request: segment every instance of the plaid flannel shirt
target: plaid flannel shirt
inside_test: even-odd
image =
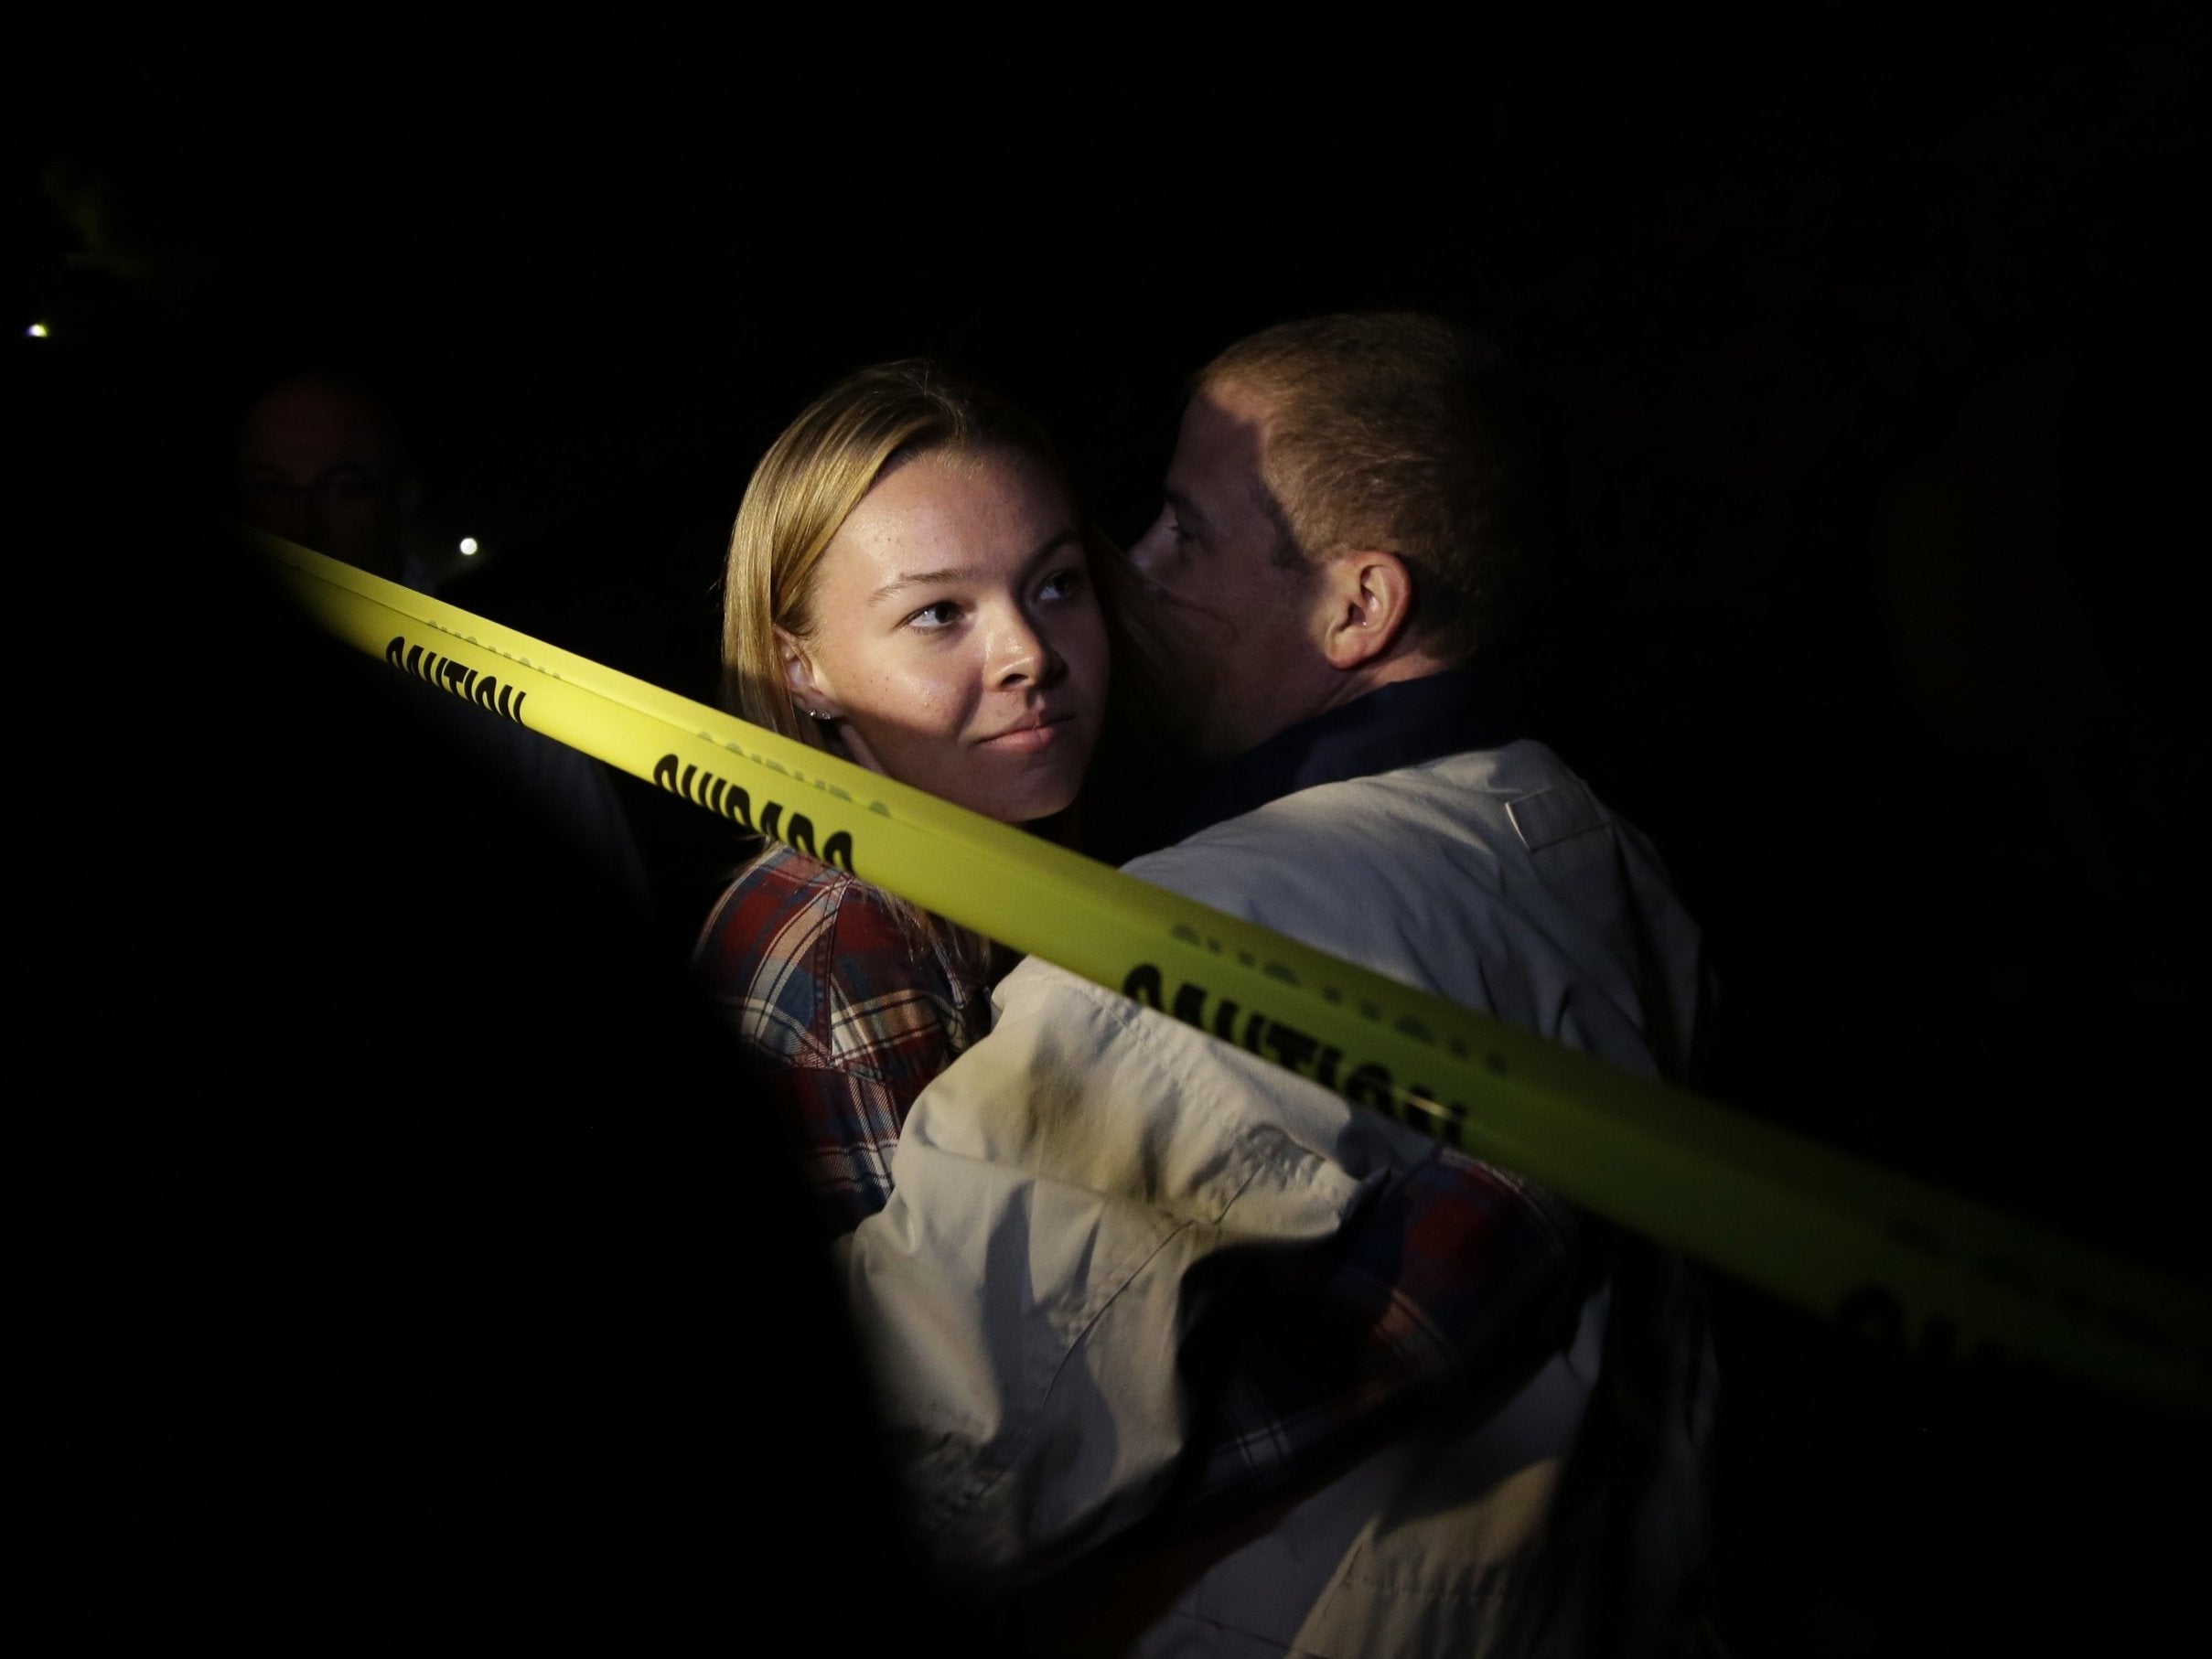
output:
[[[1225,1368],[1205,1387],[1175,1515],[1198,1521],[1272,1493],[1356,1444],[1433,1389],[1509,1378],[1558,1341],[1578,1310],[1562,1290],[1572,1268],[1574,1225],[1563,1205],[1513,1177],[1442,1147],[1374,1193],[1330,1250],[1263,1295],[1242,1301],[1224,1339]],[[703,934],[696,958],[799,1134],[806,1174],[842,1232],[886,1205],[897,1133],[920,1090],[988,1027],[988,990],[983,976],[940,943],[919,947],[879,889],[778,846],[748,865],[718,903]]]
[[[1409,1410],[1452,1389],[1516,1383],[1567,1337],[1582,1311],[1573,1290],[1578,1230],[1572,1211],[1539,1188],[1440,1146],[1372,1194],[1321,1259],[1238,1309],[1227,1368],[1210,1412],[1197,1424],[1176,1515],[1187,1521],[1224,1516],[1366,1445]]]
[[[882,890],[789,849],[772,845],[738,873],[712,911],[693,956],[711,993],[733,1018],[746,1049],[760,1062],[761,1080],[799,1137],[803,1174],[829,1209],[834,1231],[845,1231],[885,1206],[891,1188],[890,1161],[901,1126],[921,1089],[989,1026],[988,987],[982,975],[937,928],[924,938]]]

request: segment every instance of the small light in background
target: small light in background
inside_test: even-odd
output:
[[[478,551],[479,542],[473,537],[463,537],[458,543],[458,550],[463,556],[473,556]]]
[[[27,328],[26,333],[29,337],[42,339],[49,337],[49,329],[44,322],[35,322]]]

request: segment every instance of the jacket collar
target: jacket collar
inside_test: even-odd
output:
[[[1306,787],[1391,771],[1457,753],[1500,746],[1518,737],[1518,678],[1504,666],[1479,664],[1385,686],[1285,730],[1223,765],[1201,787],[1176,829],[1177,840]]]

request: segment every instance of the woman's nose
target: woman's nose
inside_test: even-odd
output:
[[[1010,614],[999,642],[995,683],[1012,685],[1028,681],[1048,686],[1065,672],[1065,663],[1045,628],[1023,610],[1016,609]]]

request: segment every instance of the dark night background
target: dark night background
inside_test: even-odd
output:
[[[365,26],[281,48],[168,24],[24,55],[15,106],[5,324],[13,403],[116,477],[74,497],[144,514],[221,510],[235,419],[267,377],[308,361],[357,365],[392,388],[413,433],[432,524],[489,550],[451,600],[693,696],[711,697],[721,546],[753,460],[800,402],[848,368],[915,350],[947,353],[1033,407],[1062,443],[1101,523],[1126,543],[1150,521],[1184,376],[1230,338],[1286,316],[1363,305],[1423,305],[1484,326],[1539,390],[1562,561],[1530,687],[1538,731],[1659,842],[1709,931],[1722,993],[1703,1086],[1734,1104],[2203,1284],[2208,1258],[2196,1219],[2207,789],[2185,578],[2197,560],[2207,292],[2201,51],[2174,12],[2025,5],[1938,27],[1921,13],[1812,5],[1748,30],[1718,20],[1472,22],[1450,37],[1270,18],[1220,45],[1127,21],[1067,27],[1054,45],[909,18],[916,39],[846,20],[755,42],[635,27],[482,33]],[[1734,1654],[2104,1648],[2164,1629],[2204,1541],[2205,1435],[2070,1384],[1950,1377],[1713,1279],[1726,1378],[1717,1568],[1722,1633]],[[27,559],[72,653],[99,650],[100,608],[160,589],[138,541],[87,560],[61,515]],[[196,835],[249,841],[272,900],[339,872],[240,822],[161,815],[95,823],[102,890]],[[721,852],[706,817],[638,787],[626,797],[670,893],[698,891]],[[463,854],[428,811],[403,830],[449,878]]]

